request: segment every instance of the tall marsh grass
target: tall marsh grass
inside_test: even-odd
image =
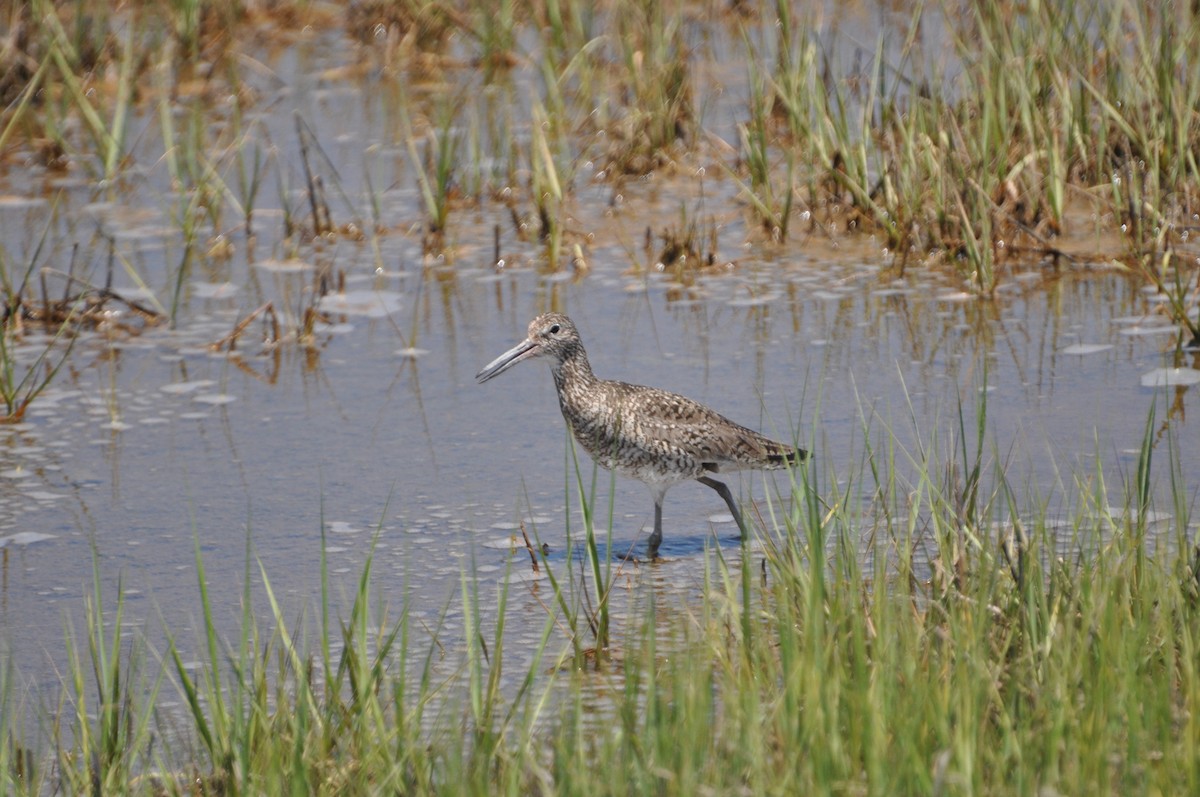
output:
[[[0,94],[9,104],[0,119],[0,152],[12,147],[55,169],[87,170],[108,191],[134,185],[165,163],[178,198],[164,197],[184,245],[174,284],[181,284],[199,243],[197,222],[223,247],[222,220],[232,212],[248,232],[263,181],[285,182],[288,153],[265,158],[240,118],[256,106],[257,30],[309,26],[342,31],[356,58],[376,68],[363,92],[384,98],[386,114],[436,121],[401,135],[410,158],[404,183],[419,190],[411,211],[437,239],[455,240],[454,196],[465,189],[479,203],[486,230],[533,207],[539,247],[526,255],[553,270],[565,265],[586,180],[576,180],[578,166],[589,163],[626,200],[628,178],[655,172],[695,175],[714,163],[734,184],[768,239],[794,238],[793,213],[827,234],[872,234],[903,265],[914,259],[948,268],[981,297],[991,297],[1012,263],[1095,264],[1130,270],[1167,296],[1163,306],[1192,342],[1200,339],[1195,313],[1199,274],[1191,235],[1200,190],[1198,101],[1200,18],[1187,4],[1164,7],[1136,2],[997,4],[880,9],[875,40],[858,41],[845,34],[839,16],[781,1],[754,10],[738,4],[701,10],[679,3],[611,0],[592,6],[566,0],[521,5],[353,3],[345,15],[308,3],[181,2],[111,8],[94,3],[39,0],[7,11],[10,36],[0,48]],[[323,179],[308,186],[315,236],[332,231]],[[221,97],[233,97],[232,134],[199,129]],[[336,165],[322,170],[353,215],[360,199],[345,195]],[[142,117],[157,103],[161,120],[157,137]],[[385,220],[376,234],[410,227],[414,219]],[[746,67],[728,71],[724,54],[742,55]],[[298,230],[285,203],[285,238]],[[184,88],[198,100],[184,107],[177,99]],[[343,234],[363,228],[357,217]]]
[[[1023,6],[981,5],[937,10],[918,4],[905,29],[882,28],[875,43],[859,43],[856,68],[839,66],[838,54],[848,48],[832,23],[782,2],[746,37],[748,58],[771,77],[750,91],[749,116],[753,127],[765,107],[774,108],[780,123],[775,138],[757,150],[794,153],[807,168],[796,176],[812,211],[828,222],[879,233],[890,250],[942,260],[981,295],[991,295],[1011,258],[1111,263],[1143,273],[1173,299],[1197,276],[1193,257],[1182,263],[1200,178],[1192,151],[1200,138],[1200,124],[1191,110],[1197,84],[1194,60],[1180,56],[1200,43],[1200,17],[1190,10],[1123,2],[1103,4],[1069,2]],[[1066,254],[1057,242],[1059,236],[1088,215],[1120,238],[1123,249]],[[754,159],[748,159],[754,206],[769,205],[767,183],[754,175]],[[1174,310],[1176,321],[1195,332],[1185,312]],[[1178,269],[1185,275],[1173,280],[1155,277]]]
[[[655,580],[659,568],[691,567],[681,562],[649,566],[635,581],[635,610],[612,623],[606,657],[582,660],[571,637],[577,612],[593,611],[566,589],[596,590],[612,574],[583,555],[591,584],[566,577],[576,560],[541,559],[551,576],[532,587],[507,579],[489,585],[465,571],[460,592],[431,624],[414,625],[407,604],[390,608],[367,560],[351,595],[336,608],[323,574],[317,628],[286,616],[247,544],[246,586],[258,571],[261,593],[244,586],[242,628],[234,640],[220,637],[209,605],[203,559],[196,553],[200,614],[199,661],[190,663],[175,640],[157,673],[148,646],[123,626],[123,605],[105,606],[98,587],[85,604],[86,632],[65,636],[71,656],[60,705],[41,708],[40,726],[53,729],[53,751],[27,737],[13,671],[0,667],[0,709],[7,740],[0,751],[0,781],[6,793],[203,794],[536,794],[865,793],[869,794],[1194,793],[1200,786],[1200,559],[1195,548],[1194,493],[1177,478],[1178,444],[1150,412],[1134,472],[1117,477],[1100,466],[1070,475],[1069,496],[1020,495],[998,467],[983,405],[963,410],[948,439],[928,434],[906,447],[875,419],[864,418],[854,466],[838,474],[807,464],[766,500],[768,522],[753,549],[715,549],[696,563],[696,594],[665,593]],[[513,592],[542,590],[543,616],[513,610]],[[171,691],[180,695],[183,713],[154,706]],[[1052,498],[1070,499],[1068,516],[1047,513]],[[513,627],[537,641],[514,649]],[[509,568],[529,566],[523,551]]]

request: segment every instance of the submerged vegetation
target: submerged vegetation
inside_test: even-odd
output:
[[[953,440],[923,439],[911,450],[864,417],[859,468],[848,477],[801,466],[761,510],[767,521],[752,548],[713,548],[694,597],[661,595],[652,568],[642,570],[615,626],[605,629],[619,571],[636,566],[602,562],[582,477],[578,493],[586,520],[582,560],[534,556],[514,545],[509,574],[530,567],[536,577],[484,587],[467,568],[459,595],[428,623],[372,597],[369,557],[345,615],[333,618],[326,575],[317,627],[285,617],[248,541],[240,639],[223,640],[216,631],[199,543],[195,553],[202,619],[192,643],[170,634],[165,657],[123,624],[123,598],[88,597],[85,630],[66,632],[71,659],[59,704],[45,707],[37,733],[23,727],[16,674],[2,668],[0,779],[6,793],[201,794],[518,794],[877,793],[881,794],[1192,793],[1200,786],[1200,611],[1200,549],[1193,547],[1192,497],[1178,475],[1177,443],[1169,433],[1158,453],[1155,413],[1150,413],[1136,470],[1117,486],[1103,469],[1072,474],[1068,497],[1044,493],[1026,504],[994,466],[983,405],[973,428],[965,419]],[[515,629],[511,602],[519,590],[530,590],[546,611],[540,628]],[[1149,496],[1159,478],[1169,483],[1170,506],[1155,507]],[[1070,514],[1056,517],[1045,508],[1061,497],[1071,502]],[[198,663],[186,660],[176,642],[204,651]],[[265,605],[271,629],[256,621]]]

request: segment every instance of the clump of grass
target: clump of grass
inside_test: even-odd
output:
[[[32,742],[24,731],[25,725],[24,719],[25,707],[16,701],[16,693],[19,688],[15,672],[8,661],[0,661],[0,726],[3,730],[6,741],[0,748],[0,782],[14,784],[11,794],[39,794],[48,788],[49,779],[44,769],[38,751],[25,745]]]
[[[560,70],[564,73],[569,71],[568,65],[595,42],[598,31],[598,22],[603,17],[594,6],[561,0],[548,0],[535,8],[537,23],[546,39],[546,56],[560,65]]]
[[[740,159],[745,168],[749,184],[743,183],[733,170],[729,170],[750,202],[764,229],[772,240],[781,241],[787,238],[794,197],[793,177],[795,161],[792,148],[785,148],[782,156],[786,163],[782,184],[775,176],[778,170],[773,160],[775,153],[769,142],[772,123],[769,117],[770,92],[763,88],[756,70],[751,67],[750,118],[748,123],[739,125]]]
[[[503,0],[498,3],[488,2],[476,3],[473,12],[473,32],[478,40],[480,51],[475,63],[483,69],[485,81],[489,81],[516,65],[519,61],[517,42],[518,28],[518,5],[510,0]]]
[[[595,643],[594,660],[600,664],[608,657],[612,630],[610,596],[614,584],[613,571],[613,509],[611,484],[606,538],[602,547],[597,532],[597,520],[595,515],[598,468],[593,464],[591,484],[586,487],[573,437],[568,441],[569,461],[566,472],[575,476],[575,491],[582,513],[584,535],[580,579],[584,613]],[[571,560],[573,542],[568,525],[567,558]],[[577,634],[575,649],[577,662],[583,652],[579,647]]]
[[[545,245],[547,269],[556,270],[561,262],[564,237],[566,190],[565,173],[559,168],[563,152],[560,140],[556,133],[556,126],[539,102],[533,106],[530,159],[531,167],[530,188],[538,220],[538,238]]]
[[[32,401],[46,388],[65,361],[66,353],[61,354],[56,364],[50,359],[57,338],[41,350],[33,364],[20,371],[14,350],[17,341],[22,334],[26,320],[34,320],[37,311],[28,308],[29,301],[25,295],[45,237],[45,230],[42,239],[23,273],[15,280],[5,249],[0,248],[0,279],[3,289],[3,322],[0,326],[0,399],[3,403],[3,414],[0,421],[20,421]],[[65,333],[72,318],[73,305],[66,306],[66,314],[56,326],[49,317],[50,304],[48,296],[42,307],[46,329],[58,327],[58,336]],[[73,338],[68,337],[68,352]]]
[[[115,256],[110,257],[106,281],[103,286],[93,284],[76,273],[74,255],[67,273],[39,265],[50,228],[48,222],[24,266],[15,268],[4,248],[0,247],[0,407],[0,423],[21,421],[33,401],[49,386],[66,361],[80,333],[87,330],[103,329],[128,336],[138,335],[147,327],[163,322],[165,314],[140,302],[124,297],[111,289]],[[27,336],[31,326],[51,335],[30,360],[16,352],[21,340]],[[34,285],[35,272],[40,276]],[[120,307],[120,313],[109,312]],[[61,281],[61,293],[56,289]]]
[[[355,0],[348,4],[345,20],[346,30],[365,44],[384,44],[390,48],[402,45],[417,52],[439,53],[446,47],[448,39],[466,23],[459,11],[449,5],[411,0],[392,2],[385,0]]]
[[[344,191],[339,173],[335,165],[325,152],[307,122],[297,113],[294,117],[312,225],[310,233],[313,238],[333,239],[339,237],[346,237],[353,240],[362,240],[364,226],[355,206]],[[353,220],[339,225],[334,222],[327,193],[325,177],[327,173],[332,183],[331,187],[351,214]],[[324,174],[318,167],[317,160],[325,166]]]
[[[406,136],[406,143],[428,220],[423,245],[427,252],[439,251],[444,247],[446,230],[452,201],[457,192],[456,168],[460,150],[460,135],[454,128],[453,106],[447,102],[439,111],[439,122],[436,130],[430,130],[425,137],[424,158],[419,155],[417,144],[410,129]],[[409,129],[409,124],[405,116],[405,127]]]
[[[714,266],[718,256],[718,234],[716,221],[711,217],[703,221],[696,215],[689,216],[685,207],[681,207],[679,223],[663,230],[658,237],[660,245],[654,248],[654,236],[648,227],[646,233],[646,252],[652,259],[653,266],[659,270],[670,271],[682,278],[687,273]]]
[[[838,72],[836,34],[819,43],[822,28],[797,21],[789,5],[780,3],[758,40],[771,42],[774,57],[760,67],[770,80],[751,81],[750,120],[744,127],[751,197],[768,197],[772,167],[757,167],[786,152],[798,152],[797,162],[810,165],[799,177],[812,212],[883,236],[887,247],[906,258],[911,252],[949,263],[980,295],[991,295],[1012,255],[1059,261],[1065,257],[1055,243],[1072,205],[1086,205],[1124,231],[1130,248],[1116,259],[1140,271],[1165,273],[1167,254],[1180,244],[1200,181],[1191,151],[1200,139],[1200,126],[1184,111],[1196,89],[1190,60],[1177,57],[1200,41],[1200,26],[1188,17],[1157,13],[1137,4],[975,8],[945,18],[962,69],[953,77],[940,71],[940,60],[922,47],[923,8],[914,12],[900,48],[889,50],[882,34],[866,67],[855,73]],[[777,135],[763,121],[766,107],[783,123]],[[759,200],[760,214],[772,219],[770,202]]]
[[[616,24],[615,39],[620,44],[619,61],[621,71],[615,90],[617,99],[612,121],[607,127],[606,168],[614,174],[638,175],[650,172],[671,160],[670,149],[677,141],[690,135],[694,117],[688,45],[684,37],[682,8],[641,1],[624,4],[614,16]]]
[[[88,659],[79,657],[85,647],[70,629],[66,635],[71,685],[73,716],[69,727],[78,737],[74,739],[56,738],[55,745],[59,753],[58,766],[65,790],[71,793],[111,793],[122,791],[136,780],[138,763],[152,745],[152,713],[135,711],[135,699],[154,705],[161,681],[161,674],[150,683],[143,682],[142,661],[146,653],[144,645],[136,643],[124,652],[123,625],[124,604],[119,585],[112,631],[105,630],[98,566],[94,576],[94,594],[85,603]],[[96,691],[94,704],[89,698],[88,669]]]

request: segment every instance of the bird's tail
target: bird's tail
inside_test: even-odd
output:
[[[809,458],[809,452],[801,448],[796,448],[780,445],[777,452],[773,452],[767,455],[767,459],[770,464],[774,466],[781,467],[798,464]]]

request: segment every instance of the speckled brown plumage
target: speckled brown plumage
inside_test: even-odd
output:
[[[744,536],[746,532],[740,513],[726,485],[709,475],[745,469],[780,469],[807,457],[806,451],[777,442],[732,421],[691,399],[664,390],[597,378],[592,371],[576,327],[567,316],[549,312],[532,320],[526,339],[481,370],[476,378],[482,383],[524,360],[548,356],[562,412],[576,440],[601,466],[643,482],[651,490],[655,503],[655,529],[649,541],[650,556],[655,556],[661,540],[661,514],[663,498],[670,487],[693,478],[717,491],[725,500]]]

